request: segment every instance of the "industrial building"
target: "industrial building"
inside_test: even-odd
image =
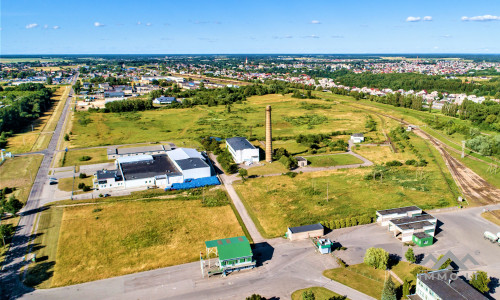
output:
[[[322,224],[318,223],[316,224],[308,225],[296,227],[289,227],[286,233],[286,237],[292,241],[296,240],[300,240],[307,239],[313,237],[320,237],[324,235],[324,228]]]
[[[155,145],[138,147],[122,148],[108,148],[107,153],[108,159],[115,159],[119,157],[131,156],[142,155],[166,154],[166,152],[176,148],[173,144],[169,146],[167,145]]]
[[[298,156],[300,157],[296,157],[298,167],[306,167],[308,164],[308,162],[306,158],[302,157]]]
[[[214,266],[210,266],[210,259],[207,260],[209,261],[208,270],[208,275],[223,274],[225,275],[231,272],[244,269],[255,268],[256,263],[253,259],[253,254],[248,239],[244,236],[238,236],[240,237],[235,237],[213,240],[205,242],[206,248],[206,254],[208,258],[210,258],[210,254],[214,253],[218,257],[217,262]]]
[[[474,288],[458,276],[458,274],[450,270],[440,270],[431,272],[418,274],[415,294],[407,296],[409,300],[430,300],[453,299],[475,300],[488,299]]]
[[[212,175],[212,169],[207,160],[202,154],[194,149],[182,148],[163,152],[167,154],[159,154],[151,155],[134,153],[133,155],[117,157],[115,164],[116,170],[100,170],[95,173],[94,180],[94,188],[98,189],[121,188],[150,187],[170,188],[174,184],[182,183],[194,180],[211,177]],[[157,148],[142,149],[145,151],[162,151],[159,145]]]
[[[410,206],[408,207],[398,208],[378,211],[376,212],[377,218],[377,223],[382,226],[387,227],[388,231],[392,232],[394,236],[403,242],[413,242],[419,246],[428,246],[433,244],[434,237],[437,224],[437,219],[430,214],[426,214],[419,208],[415,206]]]
[[[259,154],[259,149],[252,145],[246,138],[240,137],[234,137],[226,139],[226,146],[229,151],[234,159],[235,163],[245,163],[249,164],[254,163],[258,163],[260,159]]]

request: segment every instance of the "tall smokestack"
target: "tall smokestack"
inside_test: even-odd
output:
[[[271,114],[271,107],[269,104],[266,108],[266,156],[265,160],[269,162],[272,162],[272,133]]]

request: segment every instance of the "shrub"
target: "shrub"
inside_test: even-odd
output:
[[[81,157],[80,156],[79,161],[87,161],[91,160],[91,157],[86,155],[85,155]]]
[[[386,166],[400,166],[404,165],[399,161],[395,160],[391,161],[390,161],[386,163]]]
[[[84,179],[88,177],[87,176],[85,173],[80,173],[79,176],[80,179]]]
[[[84,192],[90,191],[91,189],[91,187],[90,186],[84,185],[82,189]]]
[[[409,159],[411,160],[406,160],[405,163],[407,165],[416,165],[417,163],[417,161],[413,159]]]
[[[335,257],[337,263],[340,267],[345,268],[348,266],[340,257]]]
[[[85,183],[79,183],[78,186],[79,189],[82,189],[86,186]]]

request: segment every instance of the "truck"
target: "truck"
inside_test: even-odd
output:
[[[493,243],[497,242],[499,238],[498,235],[496,235],[488,231],[485,231],[483,236],[485,236],[483,237]]]

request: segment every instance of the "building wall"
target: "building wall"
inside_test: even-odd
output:
[[[364,137],[351,137],[351,139],[353,142],[354,143],[360,143],[364,141]]]
[[[206,167],[202,168],[198,168],[194,169],[184,170],[182,172],[184,176],[184,179],[195,179],[209,177],[211,176],[211,172],[210,167]]]
[[[287,236],[291,241],[309,239],[307,238],[314,237],[319,237],[323,235],[324,234],[324,230],[322,229],[317,229],[319,230],[307,231],[309,232],[291,233],[288,229]]]

